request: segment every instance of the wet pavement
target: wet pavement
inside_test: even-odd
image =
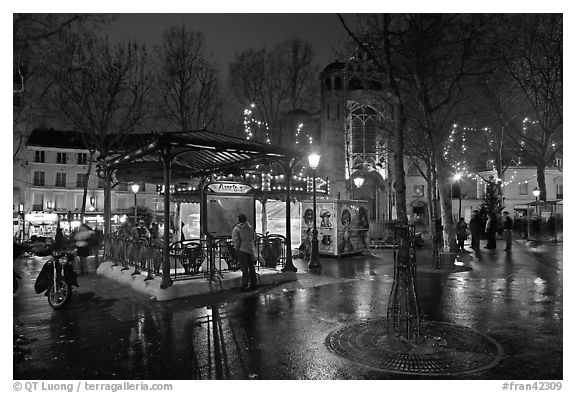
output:
[[[40,258],[23,258],[15,261],[15,269],[23,277],[13,301],[14,345],[13,379],[144,379],[178,380],[213,379],[415,379],[424,377],[388,373],[356,364],[330,351],[324,341],[331,332],[349,324],[385,317],[393,276],[392,249],[379,249],[368,255],[341,258],[321,258],[322,270],[309,272],[306,261],[295,259],[299,281],[263,287],[251,292],[231,291],[158,303],[120,283],[95,275],[81,276],[74,298],[66,308],[58,311],[51,310],[45,297],[34,293],[33,283],[43,263]],[[563,274],[562,243],[542,245],[515,243],[512,253],[503,252],[504,242],[498,242],[498,249],[458,255],[465,267],[456,272],[430,270],[427,248],[418,252],[417,294],[425,319],[467,327],[492,338],[500,344],[504,352],[504,359],[490,369],[457,379],[516,379],[547,380],[563,378]]]

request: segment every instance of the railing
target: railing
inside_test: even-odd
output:
[[[267,234],[265,235],[257,234],[255,240],[256,251],[258,256],[257,267],[278,268],[284,268],[286,261],[286,240],[284,236],[276,234]]]
[[[212,280],[220,279],[223,272],[240,270],[238,259],[230,236],[225,236],[209,239],[191,239],[174,242],[169,245],[170,264],[170,275],[172,280],[178,280],[198,278],[206,278]],[[163,260],[163,245],[162,240],[134,239],[123,234],[113,234],[104,240],[104,258],[113,262],[113,266],[122,266],[122,271],[134,267],[133,275],[146,273],[148,279],[161,275]],[[257,269],[264,268],[284,268],[286,261],[286,242],[284,236],[273,234],[262,235],[258,233],[255,238],[255,248],[257,257],[255,261]]]

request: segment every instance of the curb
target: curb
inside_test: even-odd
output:
[[[114,266],[112,261],[104,261],[98,266],[96,273],[129,286],[133,289],[149,296],[154,300],[161,301],[167,301],[186,297],[210,294],[242,287],[242,273],[239,271],[223,272],[221,277],[215,280],[210,280],[202,276],[186,280],[174,281],[170,287],[163,289],[160,286],[162,281],[161,277],[155,277],[146,281],[146,273],[140,273],[134,274],[135,268],[131,267],[122,271],[123,267],[118,265]],[[259,285],[266,285],[292,281],[297,281],[297,276],[295,272],[281,272],[277,270],[268,268],[261,268],[257,272],[259,275]]]

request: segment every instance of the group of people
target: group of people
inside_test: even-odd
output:
[[[478,210],[474,210],[473,214],[468,226],[461,216],[456,226],[457,245],[459,250],[464,251],[464,243],[468,236],[468,232],[470,232],[471,238],[471,249],[478,251],[480,248],[480,237],[482,233],[486,233],[487,241],[485,248],[492,249],[496,249],[496,237],[500,230],[502,230],[506,245],[504,251],[511,251],[512,245],[512,237],[513,221],[508,212],[504,211],[501,225],[495,213],[490,215],[484,225]]]

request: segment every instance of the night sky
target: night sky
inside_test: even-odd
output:
[[[119,41],[132,40],[146,43],[151,46],[160,43],[163,31],[170,26],[183,24],[187,27],[204,33],[207,46],[223,75],[227,75],[229,62],[233,60],[235,53],[250,48],[272,47],[283,40],[298,37],[310,42],[316,54],[316,61],[321,69],[336,59],[333,49],[339,47],[339,42],[347,36],[336,14],[321,14],[317,13],[299,14],[280,13],[270,14],[244,13],[240,14],[220,13],[171,14],[153,13],[124,14],[111,24],[107,30],[111,38]],[[351,23],[356,19],[353,13],[345,16],[347,23]]]

